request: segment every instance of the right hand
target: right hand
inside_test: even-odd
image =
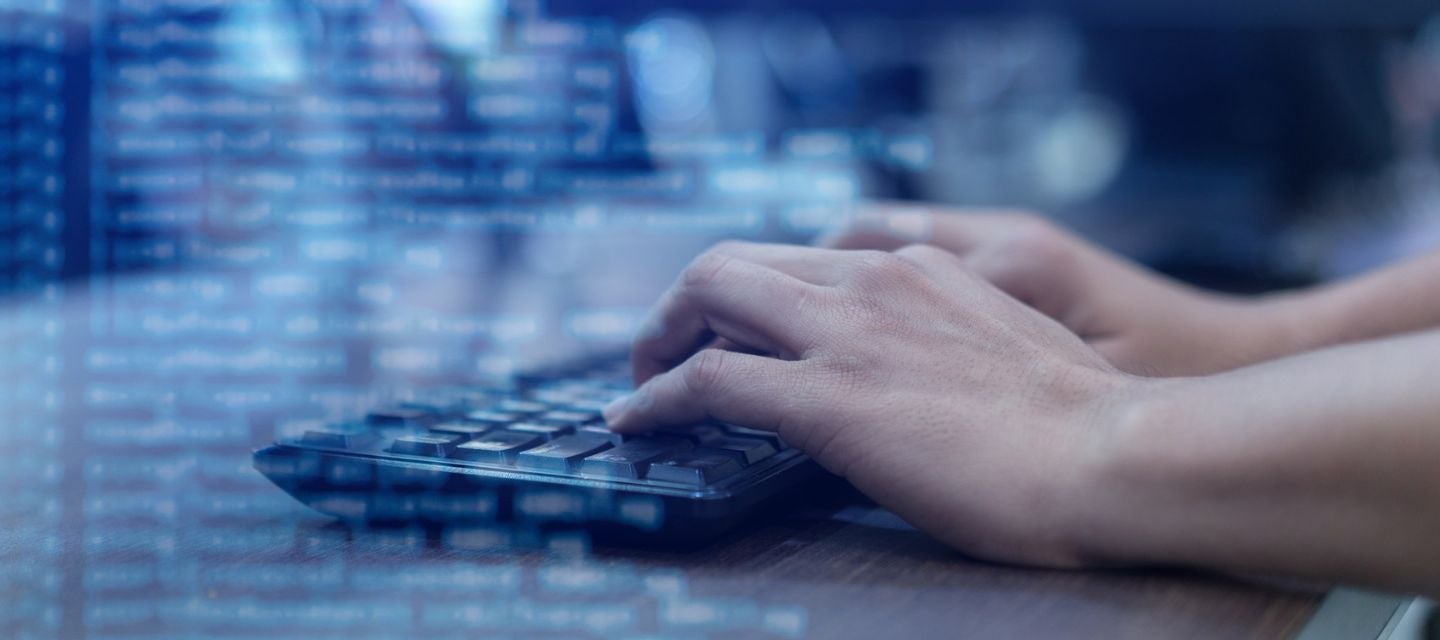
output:
[[[950,253],[930,246],[909,246],[891,253],[733,242],[716,246],[695,260],[661,298],[632,350],[635,391],[603,409],[607,425],[619,433],[642,433],[658,427],[714,420],[772,431],[910,523],[958,549],[987,558],[1052,566],[1084,565],[1089,508],[1102,494],[1088,489],[1119,441],[1114,438],[1138,401],[1151,395],[1150,381],[1118,371],[1066,329],[979,278]],[[726,339],[734,349],[701,348],[715,336]]]
[[[831,248],[891,250],[914,243],[928,244],[957,254],[966,266],[1002,290],[1061,323],[1082,338],[1115,366],[1130,373],[1155,376],[1199,375],[1218,372],[1286,355],[1301,349],[1293,331],[1297,312],[1285,297],[1247,299],[1204,292],[1146,270],[1062,230],[1032,213],[948,211],[917,205],[884,204],[862,213],[848,226],[821,238],[817,243]]]

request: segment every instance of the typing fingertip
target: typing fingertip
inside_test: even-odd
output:
[[[607,426],[612,430],[616,430],[616,427],[620,425],[624,417],[625,411],[631,399],[631,394],[627,394],[618,397],[608,403],[601,411]]]

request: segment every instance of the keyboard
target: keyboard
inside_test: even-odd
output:
[[[462,533],[500,526],[543,532],[582,530],[597,542],[626,546],[688,546],[709,541],[766,508],[800,492],[809,481],[825,475],[813,461],[772,433],[724,423],[696,424],[637,436],[611,433],[600,411],[612,399],[631,389],[623,359],[607,358],[524,375],[499,386],[439,388],[372,411],[362,419],[310,429],[294,437],[284,437],[254,453],[254,467],[288,494],[318,511],[349,522],[371,525],[423,524]]]

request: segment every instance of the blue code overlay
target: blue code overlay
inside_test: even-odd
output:
[[[866,188],[867,170],[918,171],[929,163],[930,141],[912,131],[824,124],[776,131],[719,122],[712,41],[696,20],[678,12],[630,19],[549,16],[539,4],[289,0],[0,0],[0,381],[1,442],[19,455],[0,465],[0,597],[0,635],[17,638],[376,637],[416,636],[701,637],[715,632],[803,636],[809,613],[803,605],[692,593],[684,571],[593,557],[583,534],[472,525],[435,536],[411,528],[342,528],[278,492],[250,467],[253,448],[430,388],[501,380],[529,364],[588,350],[623,346],[641,323],[647,305],[689,257],[718,238],[800,238],[848,216]]]

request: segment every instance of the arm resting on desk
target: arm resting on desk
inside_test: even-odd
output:
[[[1109,561],[1173,563],[1354,581],[1440,594],[1440,335],[1440,331],[1327,349],[1210,377],[1146,382],[1134,394],[1114,435],[1092,450],[1091,483],[1077,488],[1074,499],[1085,506],[1081,545],[1090,557]],[[1358,287],[1337,295],[1382,295]],[[1378,320],[1370,326],[1376,331],[1399,329]]]

